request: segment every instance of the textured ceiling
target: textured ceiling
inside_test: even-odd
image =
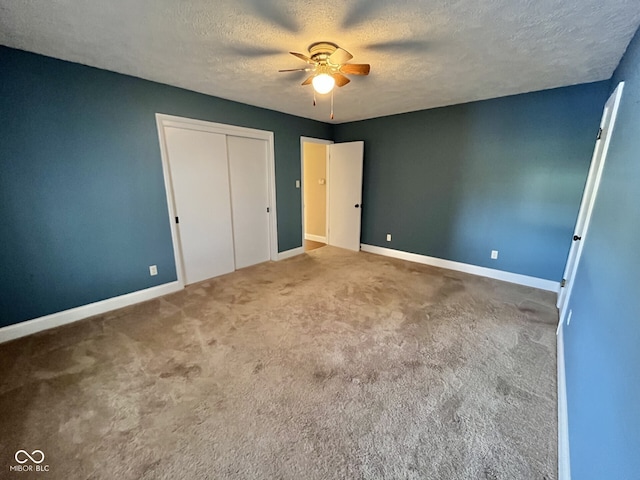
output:
[[[329,122],[329,100],[323,97],[313,108],[311,86],[301,87],[305,73],[278,73],[277,69],[302,67],[306,64],[286,53],[290,50],[304,52],[310,43],[323,40],[334,42],[354,54],[353,63],[370,63],[372,70],[369,77],[351,77],[351,83],[335,92],[335,124],[344,122],[610,78],[640,22],[640,3],[636,0],[359,0],[355,1],[255,0],[0,0],[0,44],[198,91],[204,93],[322,121]]]

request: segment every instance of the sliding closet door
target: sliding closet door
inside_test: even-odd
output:
[[[234,271],[234,256],[226,140],[225,135],[193,130],[170,127],[165,127],[165,135],[176,214],[179,220],[177,226],[179,237],[185,284],[189,284]]]
[[[227,140],[230,176],[234,243],[235,247],[235,263],[237,269],[263,262],[270,260],[269,204],[267,142],[263,140],[243,137],[228,136]]]

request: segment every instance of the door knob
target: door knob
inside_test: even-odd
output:
[[[573,237],[573,241],[577,241],[581,240],[582,237],[577,235],[574,235]]]

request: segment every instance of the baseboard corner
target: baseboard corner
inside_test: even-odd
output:
[[[305,233],[305,240],[308,240],[326,244],[327,240],[326,236],[323,236]]]
[[[305,253],[304,247],[300,246],[302,247],[297,247],[286,251],[280,252],[278,254],[278,261],[282,260],[303,254]]]
[[[365,252],[377,254],[451,270],[482,276],[521,285],[554,292],[558,292],[560,283],[535,277],[498,270],[485,267],[448,260],[430,256],[366,244],[361,244],[361,250]]]

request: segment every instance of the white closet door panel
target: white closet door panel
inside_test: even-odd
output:
[[[230,175],[233,227],[236,269],[242,268],[270,260],[270,253],[269,214],[267,210],[269,206],[267,142],[263,140],[243,137],[227,136]]]
[[[176,212],[179,219],[178,229],[180,241],[185,284],[189,284],[234,271],[234,258],[226,140],[225,135],[186,129],[166,127],[165,133]]]

